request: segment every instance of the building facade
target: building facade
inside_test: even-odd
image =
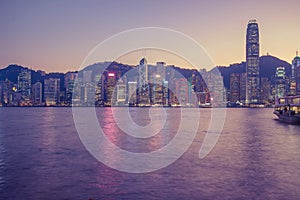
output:
[[[260,67],[259,60],[259,28],[257,23],[256,20],[250,20],[247,27],[246,40],[246,72],[247,76],[246,81],[246,104],[256,103],[260,102],[260,77],[259,70],[260,72],[259,65]]]
[[[21,69],[21,70],[18,76],[18,91],[21,95],[21,101],[25,103],[26,102],[28,103],[31,99],[31,71],[28,69]]]
[[[44,95],[45,105],[48,106],[55,106],[59,105],[60,101],[59,95],[60,93],[60,79],[56,78],[49,78],[44,80]]]
[[[290,87],[290,93],[293,95],[300,95],[300,57],[298,55],[298,50],[296,53],[296,57],[293,59],[292,64],[292,73]]]
[[[275,81],[275,99],[281,98],[287,95],[287,82],[285,68],[280,66],[276,68]]]

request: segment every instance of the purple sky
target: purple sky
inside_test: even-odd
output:
[[[236,0],[177,1],[173,0],[167,1],[158,0],[148,1],[135,0],[105,1],[50,0],[36,1],[22,1],[0,0],[0,27],[1,32],[0,43],[0,68],[4,68],[10,63],[18,63],[36,69],[43,69],[47,71],[58,71],[77,70],[82,61],[95,46],[109,37],[122,31],[134,28],[153,26],[173,29],[188,35],[194,39],[206,49],[216,65],[224,65],[245,60],[245,33],[248,20],[254,18],[258,20],[260,30],[261,54],[268,53],[290,62],[294,56],[296,49],[300,49],[300,10],[300,0],[294,0],[281,1],[275,0],[260,0],[244,1]],[[128,64],[137,64],[139,59],[128,60]],[[164,58],[157,58],[158,62]]]

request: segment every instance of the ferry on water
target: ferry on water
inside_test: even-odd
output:
[[[279,120],[287,123],[294,124],[299,124],[300,126],[300,95],[295,95],[297,96],[288,96],[280,98],[278,98],[275,104],[274,114],[278,116]]]

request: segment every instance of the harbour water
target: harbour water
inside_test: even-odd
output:
[[[226,119],[222,134],[213,150],[203,159],[199,159],[199,151],[210,121],[210,109],[201,109],[199,129],[191,146],[181,157],[172,164],[160,170],[148,173],[135,174],[118,171],[110,168],[98,161],[86,150],[80,140],[74,124],[71,108],[23,108],[0,108],[0,199],[76,199],[80,200],[95,199],[300,199],[300,126],[289,125],[279,122],[271,109],[227,109]],[[115,144],[129,151],[138,152],[148,152],[163,147],[173,138],[177,131],[180,118],[180,109],[167,109],[166,114],[171,117],[169,125],[164,131],[148,139],[137,139],[124,134],[117,126],[113,119],[111,108],[96,108],[99,123],[110,140]],[[130,108],[131,115],[134,121],[142,126],[149,123],[149,116],[145,114],[148,108]],[[103,148],[112,159],[119,160],[112,149]]]

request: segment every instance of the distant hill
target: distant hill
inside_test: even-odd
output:
[[[16,84],[17,84],[18,80],[18,76],[21,70],[24,69],[29,69],[20,65],[14,64],[12,64],[7,67],[3,69],[0,69],[0,82],[1,80],[5,80],[7,79]],[[43,79],[43,78],[40,72],[34,71],[35,70],[30,70],[32,75],[31,80],[32,84],[38,81],[42,81]]]
[[[274,76],[276,72],[276,67],[281,66],[285,67],[287,76],[291,76],[291,64],[285,61],[273,56],[268,55],[266,56],[261,56],[260,59],[260,77],[266,77],[271,80]],[[226,88],[230,88],[230,74],[233,73],[245,73],[246,71],[246,64],[247,63],[244,62],[240,63],[232,64],[228,66],[217,66],[220,71],[224,79],[224,84]]]

